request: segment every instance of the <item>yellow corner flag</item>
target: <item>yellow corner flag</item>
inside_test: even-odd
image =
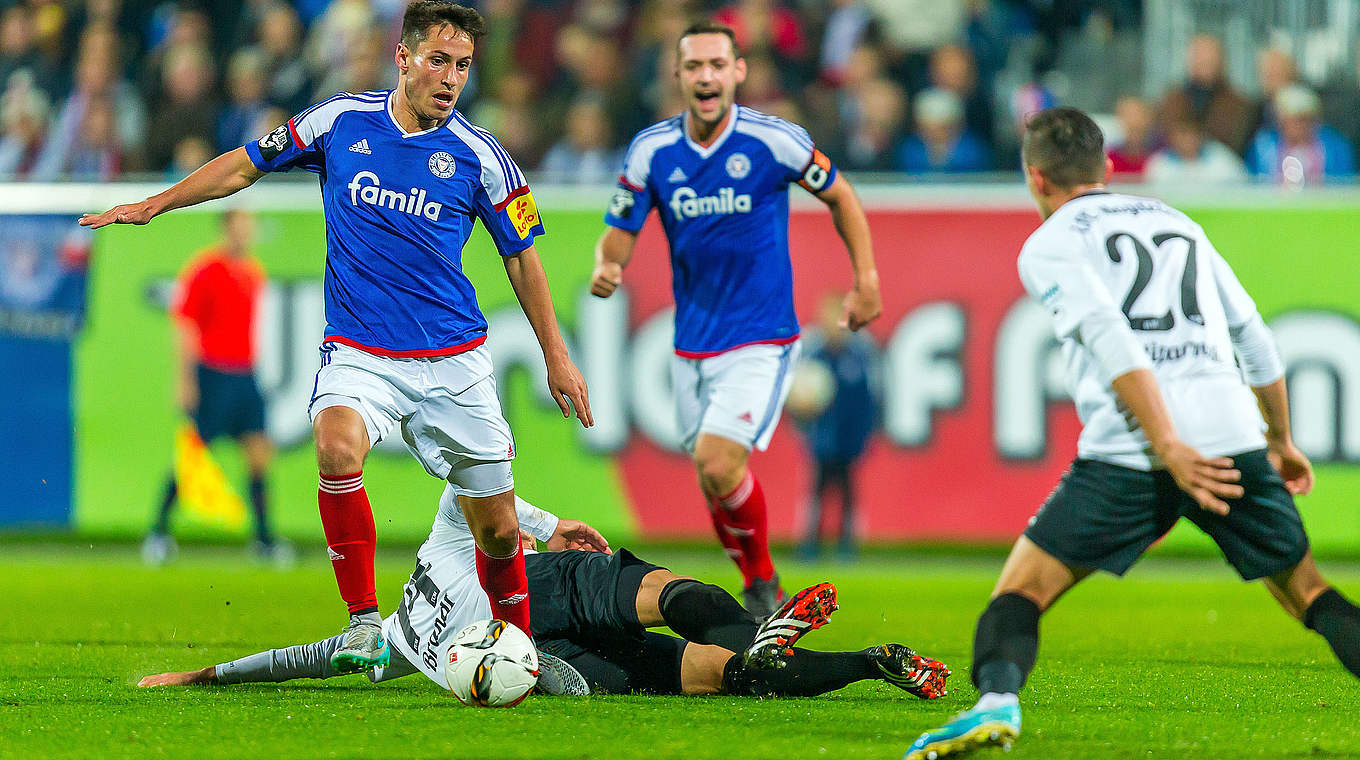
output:
[[[214,459],[192,423],[186,421],[181,424],[176,433],[174,470],[178,489],[178,498],[186,513],[200,521],[234,531],[243,529],[247,512],[243,500],[230,487],[219,465]]]

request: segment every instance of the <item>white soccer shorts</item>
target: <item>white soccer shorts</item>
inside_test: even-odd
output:
[[[694,359],[672,356],[672,381],[676,402],[677,418],[684,448],[692,452],[700,433],[714,434],[736,442],[750,449],[764,450],[768,447],[789,391],[792,371],[801,353],[801,339],[786,345],[758,344],[735,348],[713,357]]]
[[[466,496],[491,496],[513,488],[510,461],[514,459],[513,437],[500,405],[489,351],[484,345],[453,356],[403,359],[379,356],[332,341],[321,345],[322,365],[317,374],[309,412],[312,422],[323,409],[336,406],[352,408],[363,418],[371,447],[387,437],[398,424],[408,449],[431,475],[452,482]]]

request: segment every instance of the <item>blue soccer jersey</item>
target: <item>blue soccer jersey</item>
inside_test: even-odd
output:
[[[640,131],[629,147],[619,185],[604,219],[606,224],[631,232],[639,232],[650,210],[657,209],[670,245],[675,305],[675,351],[683,357],[705,358],[745,344],[793,342],[800,332],[793,304],[792,271],[788,245],[788,185],[797,182],[813,193],[831,187],[837,171],[801,126],[734,104],[727,126],[707,149],[689,139],[682,114]]]
[[[513,255],[526,249],[544,231],[523,174],[491,134],[471,124],[456,110],[442,126],[407,134],[391,115],[391,90],[355,94],[341,93],[312,107],[245,148],[252,162],[262,171],[284,171],[297,167],[319,173],[327,241],[325,284],[326,340],[343,343],[378,355],[402,357],[451,355],[483,343],[488,325],[477,304],[474,288],[462,270],[460,255],[477,219],[481,220],[502,255]]]

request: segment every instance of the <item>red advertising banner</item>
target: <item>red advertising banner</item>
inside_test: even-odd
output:
[[[1078,423],[1070,404],[1065,402],[1046,315],[1024,297],[1014,262],[1024,240],[1040,223],[1034,211],[871,211],[870,216],[884,296],[884,315],[868,329],[883,353],[884,424],[861,461],[856,477],[860,535],[874,539],[947,539],[1000,540],[1014,537],[1050,491],[1075,452]],[[707,535],[711,529],[689,460],[636,432],[618,454],[621,474],[644,535]],[[849,270],[843,247],[826,212],[802,211],[790,215],[797,309],[804,326],[813,321],[825,293],[849,286]],[[802,531],[812,467],[803,438],[786,415],[768,451],[752,455],[752,468],[768,495],[772,536],[788,538]],[[629,271],[631,331],[655,318],[671,305],[668,248],[655,219],[645,229]]]

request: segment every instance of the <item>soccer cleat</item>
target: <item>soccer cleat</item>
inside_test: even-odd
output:
[[[767,618],[785,602],[786,598],[777,575],[768,580],[755,579],[743,589],[744,608],[758,618]]]
[[[824,581],[804,589],[796,594],[764,621],[758,630],[752,643],[744,652],[744,661],[747,667],[762,669],[781,668],[787,665],[786,656],[792,655],[792,645],[807,632],[821,627],[828,623],[830,615],[838,608],[835,586]]]
[[[988,746],[999,746],[1008,750],[1015,739],[1020,735],[1021,721],[1019,706],[1015,703],[987,709],[975,708],[958,715],[941,727],[922,734],[911,746],[905,754],[903,760],[935,760],[949,756],[959,755]]]
[[[866,651],[882,674],[884,680],[922,699],[935,699],[947,695],[946,681],[951,673],[950,669],[939,661],[920,656],[907,646],[893,643],[874,647]]]
[[[590,694],[590,687],[580,672],[574,667],[560,658],[540,650],[538,651],[539,673],[536,690],[540,693],[555,696],[586,696]]]
[[[331,657],[330,664],[339,673],[352,673],[365,671],[380,666],[388,666],[390,659],[390,647],[383,638],[380,625],[364,621],[352,620],[344,630],[341,646]]]

